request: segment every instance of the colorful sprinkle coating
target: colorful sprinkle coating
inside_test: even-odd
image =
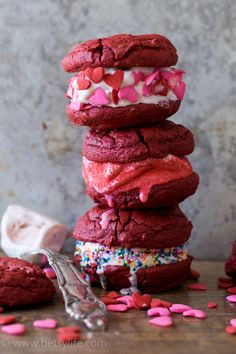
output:
[[[135,272],[140,268],[143,268],[151,266],[166,265],[178,262],[187,259],[188,254],[186,244],[181,245],[177,247],[161,249],[151,249],[133,248],[129,249],[122,247],[109,247],[96,243],[77,241],[75,256],[80,259],[80,265],[83,267],[88,267],[92,265],[97,265],[97,273],[103,273],[104,267],[108,265],[123,266],[129,266],[131,274]]]

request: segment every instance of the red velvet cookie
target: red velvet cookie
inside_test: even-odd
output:
[[[5,257],[0,257],[0,304],[3,308],[12,307],[17,307],[34,305],[40,303],[46,302],[52,299],[56,292],[52,282],[48,279],[43,271],[37,266],[21,259]]]
[[[84,140],[82,154],[89,160],[99,162],[103,162],[124,163],[143,160],[149,157],[158,158],[162,158],[169,154],[177,156],[184,156],[192,153],[194,146],[194,141],[193,134],[186,128],[181,125],[176,124],[170,121],[165,121],[165,122],[152,126],[138,129],[103,131],[90,130],[87,134]]]
[[[116,209],[104,208],[100,206],[95,206],[80,218],[76,223],[73,235],[76,240],[98,243],[109,247],[114,246],[122,246],[128,248],[140,247],[145,248],[160,248],[175,247],[186,242],[190,236],[192,228],[192,224],[177,206],[176,207],[156,210],[157,209],[139,210],[130,210],[124,211]]]
[[[64,57],[61,64],[65,71],[70,72],[76,72],[90,67],[94,68],[102,66],[103,67],[114,67],[127,68],[136,66],[141,67],[162,67],[175,65],[178,58],[175,47],[173,45],[166,37],[158,34],[139,35],[123,34],[120,34],[109,37],[89,40],[73,47],[71,51]]]
[[[188,257],[187,259],[179,262],[168,265],[161,265],[153,267],[142,268],[138,270],[136,274],[137,278],[137,288],[144,293],[152,293],[156,292],[165,291],[172,289],[186,281],[190,275],[190,269],[192,257]],[[117,291],[123,289],[128,288],[132,285],[130,282],[130,271],[129,267],[121,266],[106,266],[102,279],[105,281],[107,289],[112,289]],[[98,286],[101,286],[100,280],[99,276],[96,271],[96,266],[83,268],[90,277],[91,284]],[[79,263],[79,260],[75,258],[75,263]]]
[[[225,271],[228,276],[236,278],[236,240],[233,244],[232,248],[232,252],[230,257],[227,261],[225,265]]]
[[[102,106],[100,107],[92,106],[86,109],[87,110],[74,109],[71,104],[67,104],[66,111],[67,115],[71,123],[74,125],[88,126],[94,129],[101,130],[121,129],[122,128],[134,127],[150,125],[162,121],[176,113],[180,106],[181,100],[172,100],[174,101],[169,101],[159,104],[146,104],[142,103],[136,104],[131,104],[126,106],[116,107]]]

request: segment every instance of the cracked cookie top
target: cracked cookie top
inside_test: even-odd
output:
[[[149,158],[163,158],[169,154],[176,156],[183,156],[191,154],[194,148],[194,141],[193,134],[186,128],[181,125],[176,124],[170,121],[166,121],[153,126],[141,128],[140,129],[136,128],[125,130],[100,131],[90,130],[87,134],[84,140],[82,152],[85,157],[89,160],[103,163],[107,162],[118,163],[125,163],[143,160]]]
[[[75,72],[83,70],[90,67],[95,68],[100,66],[104,67],[118,67],[123,68],[138,67],[142,66],[147,67],[165,67],[175,65],[178,59],[176,49],[170,41],[164,36],[157,34],[136,35],[126,34],[119,34],[109,37],[89,40],[73,47],[69,53],[63,58],[61,64],[65,71],[70,72]]]

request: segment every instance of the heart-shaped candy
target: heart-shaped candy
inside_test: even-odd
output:
[[[145,84],[144,84],[142,88],[142,94],[144,97],[148,97],[152,95],[152,93],[150,87]]]
[[[157,95],[166,96],[168,93],[168,86],[166,82],[162,77],[161,79],[155,82],[154,83],[151,87],[152,94]]]
[[[91,105],[96,106],[101,106],[106,105],[110,102],[109,101],[103,88],[99,87],[97,88],[96,88],[88,100]]]
[[[119,91],[120,87],[124,77],[124,72],[122,70],[118,70],[111,74],[107,74],[104,76],[104,80],[106,84],[110,86],[117,91]]]
[[[87,68],[85,71],[85,75],[95,83],[100,83],[102,80],[104,76],[104,68],[102,67],[99,67],[95,68]]]
[[[132,103],[136,103],[138,99],[138,94],[134,87],[135,86],[130,85],[121,88],[118,93],[118,97],[121,99],[126,99]]]
[[[78,73],[77,77],[77,81],[79,88],[79,90],[84,90],[88,89],[91,85],[91,82],[85,78],[85,74],[84,71],[82,71]]]
[[[156,69],[154,69],[152,73],[148,75],[145,79],[145,83],[147,86],[151,85],[151,84],[154,79],[158,80],[160,75],[159,71],[156,67]]]
[[[133,292],[132,296],[134,304],[134,307],[137,309],[143,309],[150,308],[150,306],[152,299],[150,295],[149,294],[145,294],[143,295],[137,292]]]
[[[155,317],[149,320],[149,322],[150,324],[162,327],[166,327],[173,326],[173,321],[171,317],[167,316],[162,316],[160,317]]]
[[[137,85],[140,81],[144,81],[146,75],[142,72],[140,71],[137,72],[133,71],[131,72],[134,79],[134,84]]]

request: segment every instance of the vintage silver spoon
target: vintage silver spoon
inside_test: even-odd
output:
[[[104,330],[106,323],[106,308],[102,301],[101,301],[96,297],[91,288],[84,278],[82,274],[74,265],[72,260],[65,255],[59,254],[47,249],[40,249],[33,251],[27,252],[21,255],[21,258],[29,260],[36,255],[42,254],[47,256],[49,264],[54,270],[56,274],[59,287],[62,293],[65,303],[65,310],[71,317],[85,324],[88,329],[93,330]]]

